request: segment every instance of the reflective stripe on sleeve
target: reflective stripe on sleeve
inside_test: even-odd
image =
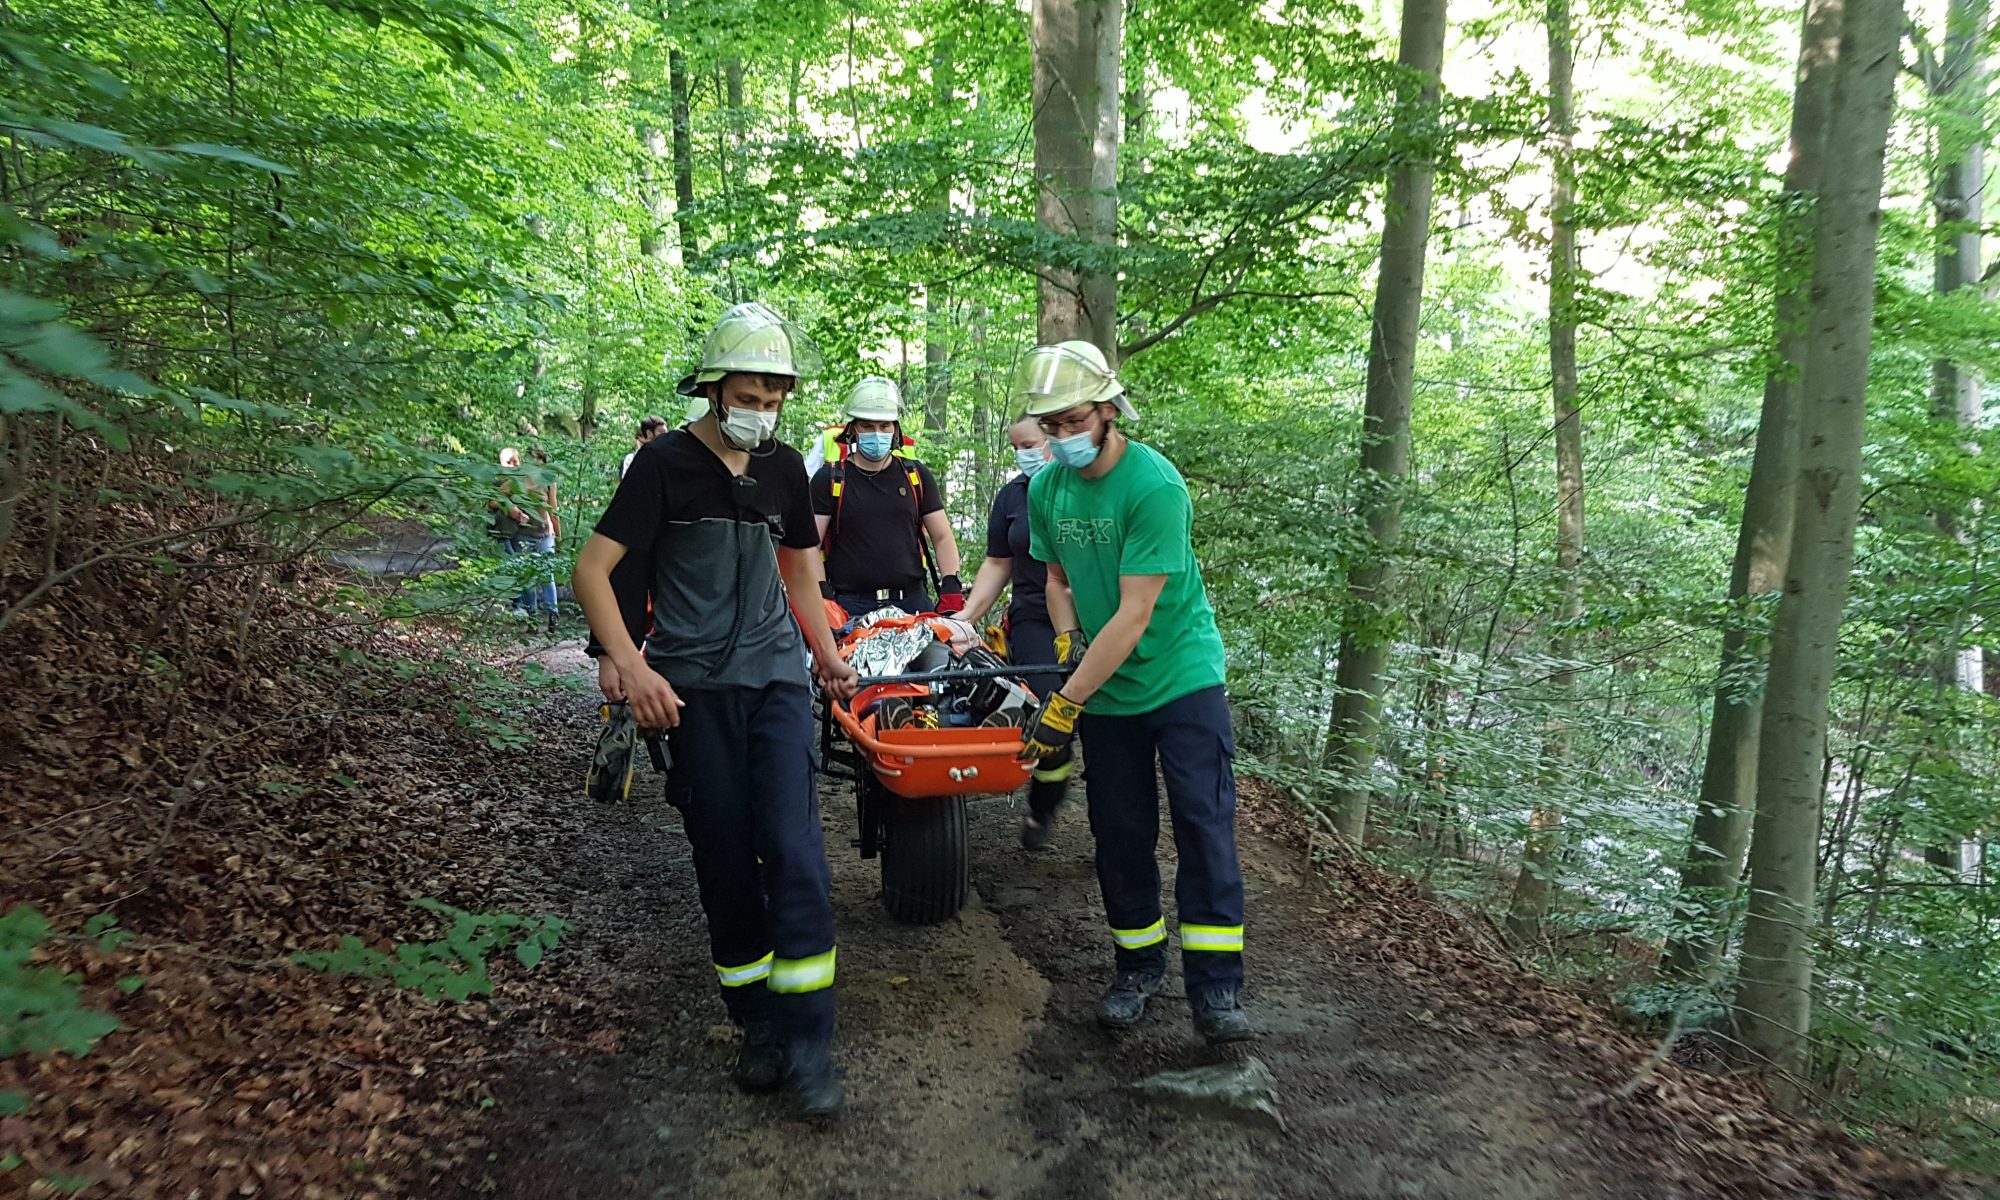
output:
[[[1163,919],[1158,919],[1147,926],[1135,929],[1123,929],[1113,928],[1111,932],[1116,943],[1119,947],[1127,949],[1138,949],[1157,944],[1165,940],[1165,932]]]
[[[1180,928],[1183,951],[1242,952],[1244,940],[1243,925],[1223,926],[1182,924]]]
[[[715,969],[721,985],[725,987],[739,987],[765,979],[772,974],[774,959],[772,954],[768,953],[761,958],[749,964],[733,967],[715,964]]]
[[[826,952],[801,959],[774,959],[770,965],[768,986],[771,991],[779,993],[803,993],[827,988],[834,984],[837,948],[831,948]]]

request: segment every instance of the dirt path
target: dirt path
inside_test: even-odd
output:
[[[1114,1038],[1090,1019],[1108,967],[1085,824],[1073,808],[1050,851],[1027,855],[1013,844],[1019,811],[1000,798],[974,807],[974,900],[959,920],[927,929],[896,925],[880,912],[876,867],[854,856],[851,796],[829,784],[825,801],[841,946],[839,1058],[847,1073],[850,1113],[827,1129],[789,1120],[777,1099],[739,1095],[722,1076],[733,1042],[715,997],[685,842],[654,781],[639,804],[609,811],[557,800],[562,834],[530,856],[579,925],[556,976],[574,1011],[520,1015],[511,1031],[519,1067],[500,1086],[489,1162],[461,1182],[469,1193],[532,1200],[579,1197],[1005,1198],[1464,1198],[1940,1195],[1936,1177],[1845,1146],[1777,1153],[1757,1141],[1729,1142],[1749,1127],[1794,1129],[1766,1115],[1713,1121],[1676,1112],[1674,1096],[1605,1106],[1607,1070],[1644,1053],[1592,1054],[1617,1034],[1538,1026],[1484,982],[1461,983],[1374,933],[1377,902],[1310,869],[1275,807],[1250,805],[1244,831],[1250,935],[1248,1003],[1264,1034],[1247,1048],[1274,1072],[1288,1132],[1160,1107],[1125,1088],[1153,1072],[1219,1061],[1192,1036],[1182,1002],[1158,1001],[1142,1028]],[[1497,1036],[1476,1013],[1513,1028]]]

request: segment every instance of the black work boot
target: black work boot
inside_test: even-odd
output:
[[[807,1118],[830,1118],[841,1114],[845,1103],[844,1092],[825,1045],[794,1044],[787,1055],[785,1087],[799,1116]]]
[[[783,1079],[785,1065],[783,1053],[773,1029],[767,1021],[751,1021],[743,1027],[743,1039],[729,1077],[737,1087],[747,1092],[761,1093],[773,1091]]]
[[[1110,1029],[1129,1029],[1136,1025],[1144,1013],[1148,999],[1161,985],[1164,976],[1159,972],[1132,970],[1121,970],[1101,1000],[1098,1012],[1098,1024]]]
[[[1210,1045],[1251,1040],[1256,1034],[1233,989],[1225,986],[1190,992],[1190,1006],[1193,1024],[1197,1033]]]
[[[1033,850],[1045,848],[1050,842],[1060,805],[1067,791],[1067,781],[1036,781],[1031,783],[1028,798],[1029,813],[1024,820],[1019,840],[1023,848]]]

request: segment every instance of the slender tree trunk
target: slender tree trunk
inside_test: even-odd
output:
[[[634,127],[641,145],[638,157],[637,179],[641,200],[651,219],[638,238],[641,255],[651,258],[666,259],[670,256],[666,230],[673,217],[673,205],[658,177],[658,166],[670,153],[666,132],[643,120]]]
[[[948,426],[950,385],[950,296],[948,286],[942,280],[933,280],[925,285],[926,322],[924,427],[931,432],[944,432]],[[954,48],[951,37],[941,38],[933,55],[933,86],[939,111],[951,113],[956,106]],[[933,207],[939,223],[939,252],[931,257],[934,263],[949,264],[953,262],[948,253],[952,179],[948,175],[936,181]]]
[[[1813,962],[1811,939],[1818,831],[1824,798],[1820,782],[1838,641],[1854,551],[1886,145],[1892,115],[1902,16],[1898,0],[1844,0],[1846,11],[1830,123],[1842,136],[1829,139],[1815,244],[1813,283],[1801,387],[1801,429],[1792,545],[1774,631],[1757,778],[1757,803],[1749,861],[1749,900],[1736,1009],[1740,1041],[1771,1073],[1780,1102],[1797,1102],[1809,1063]]]
[[[675,202],[675,218],[683,263],[691,266],[701,253],[693,217],[694,197],[689,75],[685,54],[677,47],[669,52],[669,81],[671,101],[672,150]]]
[[[1935,289],[1940,296],[1980,285],[1986,129],[1984,122],[1989,73],[1983,49],[1990,8],[1988,0],[1951,0],[1945,16],[1946,34],[1937,77],[1931,80],[1933,104],[1938,115],[1935,139],[1939,159],[1933,195],[1938,241],[1934,266]],[[1944,625],[1948,636],[1938,646],[1934,667],[1942,710],[1938,719],[1957,730],[1960,692],[1983,690],[1983,652],[1974,638],[1970,646],[1962,616]],[[1933,411],[1938,420],[1962,432],[1979,426],[1983,408],[1982,382],[1975,370],[1941,358],[1933,366]],[[1967,845],[1977,844],[1970,835],[1925,849],[1928,863],[1958,878],[1966,872]],[[1963,511],[1941,506],[1934,519],[1945,536],[1964,541]],[[1947,736],[1948,753],[1961,751],[1959,738]]]
[[[595,365],[599,357],[597,352],[601,338],[601,326],[598,290],[599,280],[594,227],[587,221],[584,226],[585,244],[585,274],[586,332],[584,374],[579,399],[580,406],[576,421],[579,439],[588,443],[596,430],[599,389]]]
[[[1549,306],[1549,334],[1557,492],[1556,562],[1559,587],[1551,652],[1559,666],[1551,682],[1560,692],[1573,693],[1577,673],[1566,665],[1574,656],[1574,628],[1583,612],[1580,560],[1585,540],[1581,421],[1577,406],[1575,294],[1577,257],[1574,217],[1575,189],[1573,86],[1573,31],[1569,0],[1548,0],[1546,11],[1549,69],[1550,156],[1552,177]],[[1558,699],[1544,748],[1548,764],[1546,797],[1530,814],[1527,839],[1505,927],[1517,941],[1535,936],[1549,907],[1563,827],[1563,811],[1557,797],[1568,778],[1571,753],[1568,699]]]
[[[748,137],[748,115],[745,104],[745,62],[740,58],[731,57],[723,64],[727,110],[726,122],[732,148],[740,149]]]
[[[1383,677],[1392,638],[1384,600],[1392,580],[1392,556],[1400,536],[1403,483],[1408,471],[1412,384],[1435,169],[1427,158],[1397,166],[1389,185],[1366,381],[1357,498],[1367,524],[1369,547],[1349,571],[1348,602],[1336,676],[1335,824],[1343,835],[1359,843],[1365,833],[1379,726]],[[1399,62],[1413,78],[1405,82],[1407,119],[1420,120],[1438,104],[1445,28],[1445,0],[1404,0]]]
[[[1841,39],[1842,0],[1807,0],[1796,78],[1788,163],[1781,194],[1779,280],[1774,303],[1775,366],[1766,378],[1755,449],[1729,587],[1732,617],[1725,626],[1709,741],[1697,807],[1679,878],[1684,930],[1667,942],[1661,969],[1669,977],[1691,980],[1712,975],[1718,963],[1748,844],[1755,803],[1763,703],[1762,671],[1769,649],[1746,612],[1749,597],[1769,594],[1781,588],[1791,543],[1798,446],[1800,368],[1803,361],[1812,262],[1812,206],[1820,188]]]
[[[1107,253],[1116,236],[1120,45],[1122,33],[1122,0],[1034,0],[1032,18],[1034,54],[1034,138],[1038,220],[1048,232],[1085,242],[1093,253]],[[1081,269],[1067,263],[1044,263],[1039,287],[1038,336],[1043,343],[1080,338],[1094,342],[1116,364],[1116,275],[1098,262]]]

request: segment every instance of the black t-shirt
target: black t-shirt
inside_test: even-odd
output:
[[[648,662],[678,688],[713,686],[763,687],[773,683],[806,683],[804,644],[789,611],[773,545],[810,550],[818,544],[800,454],[779,442],[770,453],[752,457],[746,474],[738,478],[698,437],[682,428],[660,436],[636,457],[595,530],[652,561],[652,628],[645,645]]]
[[[852,459],[842,464],[843,494],[836,503],[832,486],[835,464],[823,465],[811,480],[812,511],[832,518],[825,573],[837,592],[854,593],[882,589],[905,590],[927,586],[921,543],[921,517],[944,509],[944,497],[929,469],[920,463],[897,456],[877,472],[862,471]],[[910,472],[917,474],[919,495],[911,495]]]
[[[1034,559],[1029,552],[1028,476],[1021,473],[1004,485],[995,496],[989,515],[985,553],[988,558],[1010,558],[1011,594],[1008,611],[1014,617],[1047,619],[1046,592],[1048,572],[1047,565]]]

